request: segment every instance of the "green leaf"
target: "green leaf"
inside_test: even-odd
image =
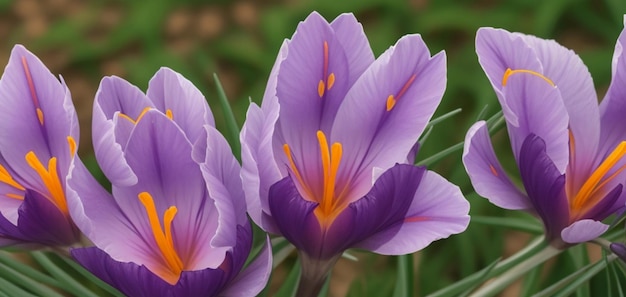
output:
[[[38,297],[22,289],[10,282],[0,277],[0,291],[8,295],[6,296],[11,296],[30,297]]]
[[[37,251],[32,253],[33,258],[47,271],[54,277],[63,285],[63,289],[77,296],[86,297],[99,297],[98,295],[88,289],[79,282],[71,275],[69,274],[50,259],[55,254],[46,254],[40,251]]]
[[[11,254],[0,250],[0,262],[10,267],[34,280],[38,282],[57,287],[60,287],[61,285],[58,281],[51,277],[35,269],[30,266],[26,265],[22,262],[15,260],[11,255]]]
[[[59,297],[63,296],[51,290],[51,288],[44,285],[26,276],[6,265],[0,263],[1,276],[12,283],[17,284],[23,288],[37,295],[42,296]],[[26,266],[25,264],[22,265]]]
[[[607,261],[613,261],[616,257],[608,257],[608,260],[601,260],[595,263],[587,265],[579,269],[573,273],[534,295],[534,297],[549,297],[547,296],[562,297],[568,296],[571,294],[590,279],[605,268],[607,264]]]
[[[275,297],[295,297],[301,272],[299,259],[294,264],[286,279],[284,281],[280,289],[276,292]]]
[[[240,154],[241,150],[241,146],[239,138],[239,134],[240,130],[231,107],[229,101],[221,84],[217,75],[214,73],[213,75],[217,90],[218,96],[219,101],[223,112],[225,117],[226,125],[226,131],[225,135],[227,139],[231,146],[232,151],[239,161],[241,161],[241,157]]]

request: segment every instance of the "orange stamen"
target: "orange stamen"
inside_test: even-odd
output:
[[[184,269],[184,265],[175,249],[171,226],[174,218],[177,212],[177,207],[171,205],[165,212],[163,218],[163,227],[161,224],[152,196],[147,192],[142,192],[137,195],[139,199],[146,211],[154,239],[160,251],[162,258],[170,271],[160,271],[162,275],[160,275],[164,280],[173,285],[177,283],[181,273]]]
[[[320,148],[323,173],[323,196],[320,202],[319,208],[323,215],[327,217],[332,215],[335,210],[337,202],[338,202],[335,196],[335,191],[336,179],[342,155],[342,145],[339,143],[333,143],[330,149],[325,135],[321,130],[317,132],[317,136]]]
[[[173,113],[171,109],[166,109],[166,111],[165,115],[171,120],[173,120]]]
[[[313,197],[310,189],[304,181],[293,159],[290,148],[288,144],[284,144],[283,146],[283,150],[288,159],[291,170],[295,176],[297,180],[301,186],[308,195],[309,197]]]
[[[46,169],[33,151],[29,151],[25,157],[27,164],[37,172],[48,191],[52,202],[66,215],[68,215],[68,210],[64,192],[57,170],[57,158],[55,157],[50,158]]]
[[[327,80],[328,82],[327,90],[330,90],[333,86],[335,81],[335,77],[334,73],[330,73]]]
[[[24,71],[29,88],[31,96],[31,98],[35,107],[37,116],[39,121],[42,126],[43,124],[43,113],[40,107],[34,82],[34,81],[27,62],[26,57],[22,56],[21,60]]]
[[[138,119],[134,120],[130,117],[127,115],[120,112],[119,115],[121,117],[133,123],[133,124],[137,124],[146,113],[151,109],[153,109],[150,107],[145,107],[141,112],[137,118]],[[166,116],[170,117],[171,120],[171,117],[166,114]],[[170,113],[171,115],[171,110]]]
[[[11,186],[21,191],[25,191],[25,188],[21,185],[15,181],[8,171],[4,166],[0,165],[0,182],[2,182]]]
[[[72,136],[67,136],[68,145],[69,145],[70,156],[73,157],[76,153],[76,146],[77,146],[75,141]]]
[[[502,86],[506,86],[508,79],[511,75],[521,73],[525,73],[534,75],[543,79],[547,82],[552,86],[554,87],[555,85],[553,81],[541,74],[537,72],[531,70],[523,69],[519,69],[513,70],[509,68],[508,67],[504,74],[502,80]]]
[[[318,93],[319,97],[323,97],[325,90],[325,85],[323,81],[321,79],[318,84]]]
[[[416,74],[413,74],[405,83],[395,97],[393,94],[388,96],[387,98],[386,105],[386,109],[387,111],[391,111],[395,105],[398,100],[405,94],[408,89],[416,79]]]
[[[582,211],[587,210],[597,203],[597,200],[601,199],[601,195],[594,195],[599,191],[611,180],[624,170],[624,166],[620,168],[608,177],[606,176],[622,158],[626,153],[626,141],[623,141],[618,145],[591,175],[585,182],[572,200],[570,207],[573,211],[578,213]]]

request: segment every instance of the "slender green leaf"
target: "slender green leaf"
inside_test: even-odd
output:
[[[499,262],[500,262],[501,258],[499,258],[495,261],[494,261],[489,265],[482,270],[481,271],[482,275],[478,278],[478,280],[475,284],[475,285],[469,288],[463,293],[458,297],[470,296],[468,295],[474,290],[475,290],[478,285],[487,280],[488,277],[490,272],[494,269]]]
[[[542,268],[543,270],[543,265],[539,265],[539,266],[531,270],[528,275],[524,278],[524,281],[522,286],[522,290],[520,294],[520,296],[531,296],[533,291],[534,293],[537,289],[540,281],[541,274]]]
[[[28,265],[26,265],[22,262],[18,261],[11,256],[11,254],[0,250],[0,262],[10,267],[34,280],[38,282],[57,287],[61,286],[59,282],[53,278],[35,269]]]
[[[5,293],[9,296],[32,297],[38,297],[20,288],[6,279],[0,277],[0,291]]]
[[[221,107],[225,117],[226,125],[226,131],[225,135],[229,142],[232,150],[237,159],[241,161],[241,155],[240,157],[241,147],[239,137],[239,133],[240,131],[229,101],[222,86],[217,74],[213,74],[215,84],[217,89],[218,97]]]
[[[98,297],[98,295],[88,289],[75,279],[72,275],[68,274],[65,270],[61,268],[50,259],[50,255],[46,255],[45,252],[37,251],[32,253],[33,258],[45,269],[63,285],[64,290],[68,291],[77,296],[86,297]]]
[[[50,288],[26,276],[6,265],[0,263],[0,270],[2,273],[2,277],[9,281],[20,286],[24,289],[41,296],[60,297],[63,296],[55,292]]]
[[[297,291],[299,279],[301,274],[300,263],[298,259],[292,267],[288,275],[282,284],[282,285],[278,291],[274,296],[277,297],[296,297],[295,295]]]
[[[606,267],[608,261],[613,261],[616,257],[609,256],[606,261],[602,260],[579,269],[565,278],[538,293],[533,296],[536,297],[549,297],[547,296],[562,297],[569,296],[583,284],[588,283],[586,282]]]

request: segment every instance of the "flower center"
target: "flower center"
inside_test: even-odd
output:
[[[166,210],[163,216],[163,224],[162,226],[152,196],[147,192],[142,192],[137,195],[139,199],[146,211],[152,232],[153,237],[156,243],[163,261],[167,269],[164,269],[154,272],[167,282],[173,285],[177,283],[184,268],[184,265],[175,248],[171,228],[173,220],[177,212],[177,207],[171,206]]]
[[[320,204],[315,210],[315,214],[323,225],[327,225],[348,205],[341,199],[341,195],[336,196],[336,185],[337,175],[342,155],[342,144],[337,142],[329,146],[326,136],[323,131],[318,130],[316,135],[319,143],[321,161],[323,178],[321,186],[321,191],[313,191],[311,187],[303,179],[293,159],[289,146],[286,143],[283,147],[285,153],[288,158],[290,168],[304,192],[306,193],[309,198],[314,200]],[[322,193],[317,195],[313,193]]]

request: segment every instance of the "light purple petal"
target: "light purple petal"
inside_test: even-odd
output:
[[[612,64],[612,81],[606,95],[600,104],[601,124],[600,149],[597,157],[604,158],[622,141],[626,140],[626,117],[623,116],[626,114],[626,57],[624,57],[624,50],[626,46],[626,31],[623,30],[618,39],[615,48]]]
[[[66,194],[69,212],[74,222],[90,241],[113,257],[116,261],[127,262],[134,261],[138,263],[144,263],[152,261],[150,252],[135,227],[118,206],[112,196],[101,186],[97,182],[80,161],[74,161],[68,178]]]
[[[476,51],[480,63],[498,96],[501,100],[501,89],[503,85],[503,78],[507,69],[522,69],[529,70],[541,73],[543,69],[535,53],[524,41],[521,37],[502,29],[486,28],[487,27],[478,29],[476,36]]]
[[[496,157],[489,135],[485,121],[481,121],[476,123],[469,129],[465,138],[463,157],[463,163],[469,176],[475,191],[480,195],[486,198],[492,203],[500,207],[507,209],[530,209],[532,206],[527,196],[514,185]]]
[[[225,248],[207,247],[199,249],[197,245],[209,243],[217,228],[219,216],[212,199],[209,199],[200,167],[192,158],[192,146],[177,125],[159,111],[150,110],[143,117],[131,134],[125,153],[129,165],[138,176],[138,183],[130,187],[113,187],[113,194],[120,207],[147,241],[154,243],[152,232],[145,209],[138,199],[138,193],[147,192],[152,196],[158,214],[162,214],[171,206],[177,207],[177,213],[172,224],[175,246],[180,256],[187,257],[183,261],[195,269],[210,267],[215,269],[223,260]],[[141,263],[150,267],[151,263]],[[155,243],[153,250],[158,251]]]
[[[571,50],[560,45],[553,40],[545,40],[529,35],[518,34],[535,52],[542,65],[543,70],[542,74],[554,82],[558,88],[570,118],[569,126],[576,144],[575,155],[574,171],[586,175],[593,165],[593,159],[589,157],[595,155],[598,145],[600,130],[600,120],[598,106],[598,100],[590,73],[578,55]]]
[[[206,184],[209,195],[214,201],[219,217],[218,224],[218,229],[211,242],[212,246],[232,246],[236,244],[237,238],[234,226],[247,224],[249,222],[245,213],[246,206],[245,199],[240,176],[240,168],[239,164],[233,155],[230,147],[225,138],[214,127],[206,125],[206,130],[204,138],[207,143],[206,158],[200,168]]]
[[[561,236],[564,242],[572,244],[580,243],[589,241],[594,239],[600,236],[609,229],[609,225],[603,224],[602,222],[588,219],[575,222],[561,231]]]
[[[347,94],[344,102],[339,109],[329,142],[338,142],[343,144],[343,156],[341,163],[339,177],[351,180],[349,200],[361,198],[371,187],[371,176],[373,167],[388,169],[396,163],[406,161],[406,157],[432,116],[442,97],[446,81],[445,56],[443,52],[431,57],[427,47],[419,35],[408,35],[401,38],[396,44],[377,59],[357,81]],[[389,95],[395,97],[395,105],[388,107]]]
[[[272,252],[269,237],[266,237],[266,241],[256,259],[237,275],[224,290],[220,292],[219,296],[231,297],[242,296],[240,297],[255,296],[261,292],[268,282],[272,268]]]
[[[260,226],[266,231],[275,234],[279,232],[273,223],[262,223],[263,212],[269,213],[268,195],[271,185],[279,181],[282,177],[274,158],[273,146],[272,142],[273,136],[274,124],[278,116],[278,109],[268,115],[260,108],[256,104],[252,103],[248,108],[247,117],[240,134],[242,150],[241,154],[242,160],[242,168],[241,175],[243,182],[243,188],[245,192],[248,212],[250,216],[256,224]]]
[[[349,76],[348,85],[353,85],[354,83],[367,68],[374,62],[375,58],[366,36],[361,25],[352,13],[343,13],[331,22],[331,26],[334,31],[338,41],[340,42],[348,59]]]
[[[432,242],[464,231],[469,223],[469,203],[463,196],[459,188],[432,171],[426,171],[420,181],[416,191],[408,197],[410,204],[405,214],[396,223],[399,229],[387,228],[379,231],[356,246],[367,249],[380,254],[391,255],[396,255],[412,253],[424,248]],[[407,187],[406,183],[396,183],[400,187]]]
[[[192,143],[203,133],[203,125],[215,126],[213,116],[204,96],[200,92],[191,82],[178,73],[166,67],[162,67],[153,77],[150,81],[147,93],[148,97],[161,112],[166,113],[169,109],[172,113],[173,119],[181,128]]]
[[[77,117],[71,101],[71,96],[66,86],[56,78],[50,72],[40,60],[21,45],[17,45],[13,48],[9,62],[0,81],[0,108],[3,112],[0,122],[0,150],[7,163],[16,173],[15,179],[26,187],[36,189],[41,192],[47,191],[37,173],[23,160],[28,151],[33,151],[39,159],[46,163],[52,157],[56,157],[58,161],[58,168],[60,176],[65,176],[70,160],[70,151],[67,137],[71,136],[78,142]]]
[[[519,151],[523,142],[529,134],[534,134],[543,139],[547,145],[547,154],[554,163],[560,173],[564,173],[569,161],[569,135],[568,128],[569,118],[559,92],[559,88],[553,86],[542,78],[533,74],[523,73],[509,75],[507,84],[503,88],[504,102],[510,109],[504,112],[515,159],[519,159]]]

